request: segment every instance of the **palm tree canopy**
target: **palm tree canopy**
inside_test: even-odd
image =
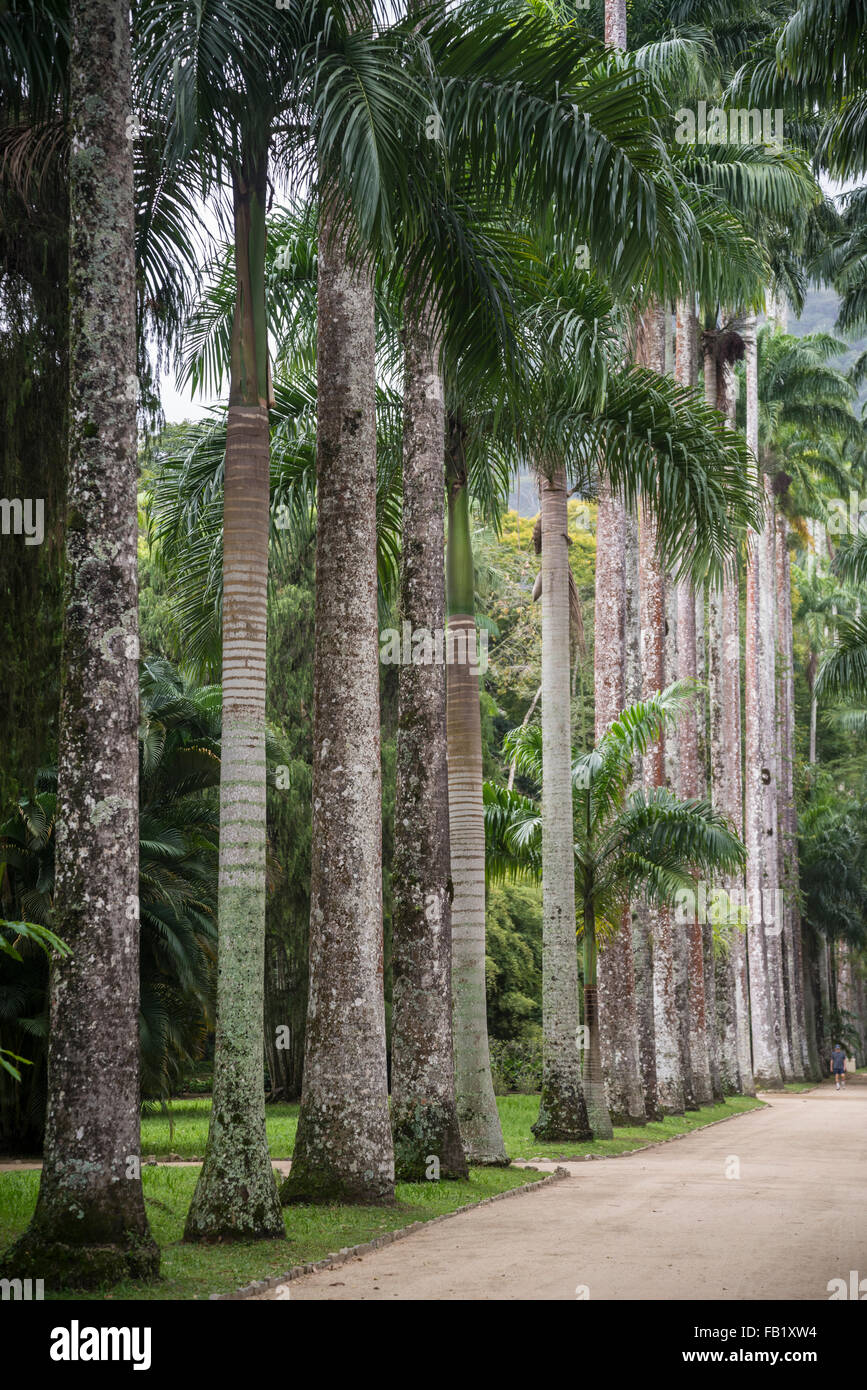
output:
[[[704,799],[680,800],[666,788],[629,790],[636,758],[674,724],[696,692],[692,684],[680,682],[624,710],[592,751],[574,756],[572,770],[576,897],[580,913],[608,934],[616,930],[630,895],[640,890],[659,902],[670,902],[680,890],[694,888],[695,873],[717,874],[743,867],[746,850],[726,819]],[[492,881],[509,875],[538,877],[541,870],[541,811],[536,798],[487,781],[484,790],[488,876]],[[511,731],[504,741],[504,755],[515,760],[520,776],[539,786],[542,778],[541,725],[534,724]]]

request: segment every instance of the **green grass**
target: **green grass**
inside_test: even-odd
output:
[[[530,1128],[538,1116],[538,1095],[508,1095],[497,1098],[507,1151],[511,1158],[527,1159],[532,1157],[559,1158],[590,1153],[615,1154],[693,1130],[720,1118],[753,1109],[763,1103],[750,1098],[732,1096],[723,1104],[647,1126],[617,1129],[613,1140],[576,1144],[540,1144],[533,1136]],[[166,1158],[169,1154],[182,1159],[202,1159],[206,1144],[210,1099],[176,1100],[171,1103],[173,1134],[166,1115],[153,1115],[142,1120],[142,1152],[144,1158]],[[298,1104],[278,1104],[265,1107],[270,1154],[273,1159],[291,1158],[298,1115]],[[793,1084],[787,1089],[811,1089]]]
[[[292,1266],[318,1260],[343,1248],[368,1241],[389,1231],[438,1216],[497,1193],[540,1180],[543,1175],[516,1169],[472,1169],[469,1181],[397,1185],[395,1207],[295,1206],[284,1211],[288,1240],[201,1246],[180,1244],[184,1223],[199,1169],[162,1167],[143,1170],[143,1184],[151,1230],[162,1249],[161,1279],[152,1285],[124,1281],[109,1291],[86,1294],[52,1291],[46,1278],[45,1299],[188,1300],[205,1299],[212,1293],[227,1293],[250,1282],[286,1272]],[[0,1174],[0,1250],[17,1237],[26,1226],[36,1202],[39,1174],[35,1171]]]
[[[753,1098],[731,1096],[723,1104],[705,1107],[682,1116],[668,1117],[662,1121],[641,1126],[616,1128],[612,1140],[597,1140],[581,1143],[539,1143],[529,1131],[538,1114],[538,1097],[530,1095],[512,1095],[497,1098],[507,1152],[514,1159],[564,1159],[582,1157],[586,1155],[615,1155],[693,1131],[717,1120],[761,1107],[764,1103]]]
[[[156,1285],[119,1284],[109,1293],[86,1295],[92,1298],[160,1300],[203,1299],[276,1274],[417,1221],[423,1221],[500,1192],[538,1180],[540,1175],[517,1169],[472,1169],[469,1181],[396,1185],[396,1207],[300,1206],[286,1210],[287,1240],[211,1246],[181,1245],[184,1222],[198,1174],[198,1167],[144,1167],[143,1184],[151,1228],[162,1249],[162,1277]],[[614,1155],[692,1131],[719,1119],[760,1107],[764,1102],[733,1096],[726,1103],[640,1127],[616,1129],[612,1140],[583,1143],[539,1143],[530,1132],[538,1113],[538,1095],[510,1095],[497,1098],[507,1151],[512,1159],[568,1159],[588,1155]],[[210,1098],[177,1100],[171,1103],[172,1130],[167,1115],[151,1115],[142,1120],[142,1156],[200,1158],[206,1145]],[[37,1199],[38,1171],[0,1173],[0,1250],[25,1229]],[[299,1106],[284,1104],[266,1107],[269,1148],[273,1159],[291,1157]],[[46,1298],[63,1298],[65,1293],[46,1289]]]
[[[797,1093],[809,1091],[814,1089],[821,1083],[817,1082],[805,1081],[807,1082],[796,1082],[784,1083],[783,1089],[788,1092]]]
[[[211,1103],[210,1096],[200,1099],[177,1099],[170,1103],[171,1126],[167,1115],[159,1113],[143,1117],[141,1127],[141,1153],[144,1160],[151,1157],[164,1158],[171,1154],[180,1159],[202,1159],[205,1152]],[[266,1108],[267,1132],[271,1157],[275,1159],[291,1158],[298,1118],[299,1105],[287,1104],[269,1104]]]

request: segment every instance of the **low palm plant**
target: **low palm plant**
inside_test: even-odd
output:
[[[140,861],[138,905],[141,927],[139,1024],[143,1097],[164,1101],[176,1090],[189,1064],[200,1056],[207,1031],[213,1026],[216,947],[217,860],[221,731],[221,690],[218,685],[200,686],[182,676],[166,661],[156,658],[143,664],[140,680]],[[38,772],[34,794],[21,800],[14,816],[0,828],[0,909],[5,917],[27,920],[0,922],[0,951],[15,962],[0,964],[0,1029],[18,1055],[23,1047],[32,1063],[13,1095],[10,1082],[0,1075],[0,1143],[38,1147],[44,1107],[44,1066],[47,1031],[47,973],[43,942],[57,949],[56,939],[49,931],[54,893],[56,774],[52,768]],[[277,749],[268,748],[272,763]]]
[[[695,889],[695,875],[730,872],[744,865],[745,849],[725,818],[704,799],[681,800],[666,788],[632,789],[634,762],[676,722],[695,693],[689,683],[677,683],[625,709],[590,753],[573,753],[572,782],[576,912],[584,959],[584,1082],[590,1122],[595,1138],[611,1137],[612,1131],[602,1076],[597,1003],[597,950],[615,935],[628,903],[642,893],[656,903],[672,903],[679,891]],[[484,788],[488,876],[494,879],[510,876],[541,876],[541,810],[538,794],[528,795],[488,781]],[[542,726],[534,724],[511,731],[504,741],[504,755],[515,762],[520,776],[538,789],[542,781]]]

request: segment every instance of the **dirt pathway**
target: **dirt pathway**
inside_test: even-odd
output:
[[[751,1299],[828,1300],[828,1281],[856,1270],[867,1280],[867,1086],[862,1081],[837,1094],[829,1083],[810,1093],[773,1095],[767,1108],[630,1157],[569,1165],[572,1177],[544,1190],[462,1214],[342,1266],[310,1275],[263,1295],[303,1300],[594,1299]]]

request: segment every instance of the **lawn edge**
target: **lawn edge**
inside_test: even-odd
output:
[[[547,1174],[535,1182],[519,1184],[507,1190],[458,1207],[451,1211],[388,1232],[367,1242],[344,1248],[317,1261],[291,1267],[286,1273],[249,1284],[229,1293],[209,1295],[209,1301],[242,1301],[258,1295],[271,1294],[278,1287],[309,1274],[332,1268],[338,1268],[351,1259],[376,1250],[409,1236],[422,1229],[489,1204],[538,1190],[570,1177],[568,1170],[558,1167],[554,1173]],[[534,1167],[518,1168],[517,1172],[544,1171]]]
[[[548,1159],[541,1156],[535,1156],[531,1160],[516,1159],[511,1162],[516,1165],[527,1163],[528,1167],[538,1162],[567,1163],[580,1163],[586,1161],[608,1161],[635,1155],[656,1147],[686,1139],[706,1128],[736,1120],[750,1114],[757,1114],[770,1103],[756,1096],[757,1105],[697,1126],[687,1132],[660,1139],[655,1139],[634,1149],[624,1150],[615,1154],[593,1154],[577,1155],[571,1158],[561,1156]],[[762,1094],[777,1094],[772,1092]]]

